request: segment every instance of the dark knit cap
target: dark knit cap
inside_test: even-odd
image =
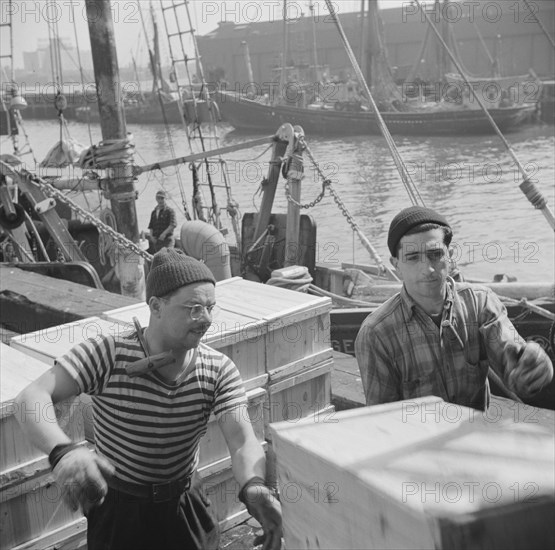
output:
[[[146,299],[147,303],[152,296],[160,297],[180,288],[187,285],[198,282],[208,282],[215,285],[216,281],[211,271],[205,264],[190,256],[188,256],[178,249],[164,247],[154,255],[146,283]]]
[[[399,243],[402,237],[412,229],[418,225],[426,223],[431,223],[451,228],[446,219],[440,214],[431,209],[420,206],[411,206],[398,213],[393,219],[389,228],[387,244],[392,256],[396,257]]]

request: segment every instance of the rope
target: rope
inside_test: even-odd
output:
[[[152,261],[152,255],[141,249],[138,245],[131,241],[108,225],[102,222],[89,212],[82,208],[60,191],[39,177],[32,174],[24,169],[17,171],[13,169],[6,163],[0,160],[1,172],[16,178],[26,178],[29,182],[42,190],[46,195],[55,199],[69,206],[75,212],[98,229],[98,231],[110,235],[121,248],[125,248],[135,253],[147,261]]]
[[[555,43],[553,39],[543,24],[540,20],[536,15],[536,14],[529,3],[528,0],[524,0],[525,5],[527,6],[531,13],[543,32],[546,37],[550,43],[553,49],[555,49]]]
[[[73,23],[74,34],[75,38],[78,63],[80,75],[81,85],[81,96],[83,100],[85,97],[84,93],[85,87],[85,79],[81,60],[77,29],[76,26],[76,21],[74,13],[74,7],[73,2],[70,2],[71,15]],[[93,142],[91,130],[91,112],[89,108],[86,112],[87,112],[87,123],[89,139],[89,143],[92,145]]]
[[[345,297],[322,289],[312,284],[309,285],[308,293],[312,294],[331,298],[335,302],[341,305],[351,306],[356,307],[379,307],[380,303],[369,302]]]
[[[323,181],[323,185],[328,189],[332,197],[354,232],[358,237],[364,247],[369,253],[383,273],[387,273],[394,281],[400,280],[395,273],[384,263],[379,254],[359,227],[356,221],[349,211],[337,192],[335,190],[330,180],[326,178],[309,147],[304,142],[304,148],[315,169]]]
[[[133,142],[133,135],[128,133],[126,138],[122,139],[106,140],[90,147],[82,153],[78,164],[81,169],[107,169],[115,167],[117,165],[126,165],[133,164],[135,146]]]
[[[327,7],[340,35],[342,41],[359,82],[365,92],[381,132],[384,137],[410,199],[413,205],[425,204],[402,159],[399,153],[391,135],[380,113],[368,86],[336,13],[332,0],[325,0]]]
[[[40,250],[43,256],[45,261],[49,261],[50,259],[43,242],[37,229],[35,224],[29,215],[25,210],[24,212],[26,221],[29,225],[35,237],[37,246]]]
[[[420,0],[414,0],[424,15],[430,27],[447,52],[452,62],[455,66],[462,77],[487,118],[504,145],[518,168],[524,179],[519,187],[534,207],[541,210],[553,230],[555,231],[555,217],[547,205],[546,200],[542,197],[541,193],[534,184],[530,181],[530,177],[512,149],[511,145],[507,141],[480,98],[479,95],[469,81],[464,70],[439,33],[432,23],[427,13],[421,4]]]
[[[162,98],[162,89],[157,76],[157,70],[155,56],[148,43],[148,38],[145,21],[141,7],[141,2],[137,0],[137,5],[140,15],[143,32],[147,46],[149,57],[151,64],[151,68],[153,75],[153,83],[156,87],[157,96],[163,118],[164,126],[170,152],[172,159],[176,157],[174,144],[170,128],[168,121],[164,102]],[[180,193],[182,206],[186,220],[191,220],[191,216],[188,209],[184,187],[179,166],[177,166],[175,172],[176,177]]]

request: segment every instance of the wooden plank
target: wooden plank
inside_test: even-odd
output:
[[[0,548],[10,548],[23,544],[55,529],[62,528],[82,518],[82,513],[70,510],[63,499],[63,491],[54,478],[49,465],[41,471],[32,479],[28,479],[3,491],[3,496],[0,506],[1,527],[0,534]]]
[[[35,550],[39,549],[44,550],[86,550],[87,544],[86,532],[87,526],[87,518],[81,517],[59,528],[17,546],[12,550]]]
[[[267,416],[267,423],[279,422],[284,420],[294,423],[319,411],[328,407],[331,403],[331,372],[333,361],[328,360],[313,368],[300,372],[295,375],[268,386],[269,398],[269,404]]]
[[[555,412],[547,411],[530,423],[514,416],[516,411],[502,407],[493,415],[443,402],[440,398],[431,397],[335,413],[333,422],[284,422],[270,426],[273,446],[278,458],[279,485],[290,489],[282,493],[286,547],[299,548],[523,548],[523,533],[539,548],[552,547],[555,540],[555,526],[545,518],[555,513]],[[541,529],[537,518],[543,521]]]
[[[33,332],[43,328],[70,322],[79,319],[96,316],[107,310],[136,303],[137,299],[127,297],[63,280],[25,271],[12,266],[0,264],[0,306],[3,326],[19,334]]]
[[[360,373],[356,359],[350,355],[335,351],[333,353],[334,365],[331,376],[332,398],[332,402],[337,410],[345,410],[365,406],[366,404]]]

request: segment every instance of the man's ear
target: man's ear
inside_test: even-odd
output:
[[[397,269],[398,263],[399,262],[398,258],[391,256],[390,258],[390,262],[395,269]]]
[[[160,315],[160,310],[161,302],[159,298],[154,296],[152,296],[149,301],[148,304],[151,314],[157,317],[161,316]]]
[[[450,245],[448,248],[448,251],[449,259],[452,259],[453,257],[454,251],[454,247]]]

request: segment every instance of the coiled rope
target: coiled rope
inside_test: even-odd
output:
[[[126,165],[133,164],[134,160],[135,145],[133,141],[133,134],[128,133],[126,138],[122,139],[105,140],[96,145],[92,145],[81,154],[78,164],[81,169],[88,169],[99,170],[112,168],[118,165]]]

